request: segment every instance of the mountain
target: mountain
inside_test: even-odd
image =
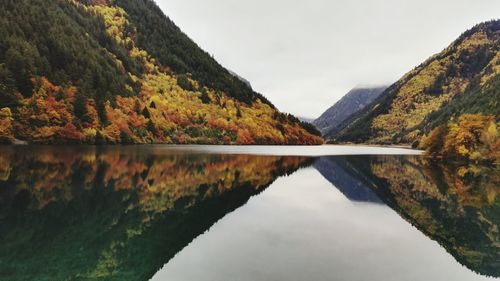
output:
[[[250,81],[249,81],[236,73],[237,72],[231,71],[233,70],[228,70],[230,74],[234,76],[240,80],[244,83],[250,88],[252,88]]]
[[[0,5],[0,142],[12,142],[20,140],[36,143],[196,143],[223,144],[320,144],[322,140],[308,124],[303,124],[292,115],[281,113],[262,95],[253,91],[250,87],[219,64],[207,53],[200,48],[171,21],[152,0],[4,0]]]
[[[500,21],[496,20],[477,25],[464,33],[446,49],[440,53],[433,56],[400,79],[386,90],[370,105],[360,112],[352,116],[339,126],[340,130],[327,135],[333,142],[358,142],[388,144],[400,143],[417,145],[421,138],[433,129],[461,116],[468,113],[483,115],[490,115],[497,119],[500,114],[500,77]]]
[[[348,118],[363,109],[379,96],[387,87],[375,87],[373,88],[357,88],[350,91],[339,101],[322,114],[320,117],[313,121],[313,123],[323,135],[336,133],[338,126]]]
[[[305,117],[301,116],[297,116],[298,119],[304,122],[311,123],[311,124],[313,123],[315,119],[313,118]]]
[[[350,172],[356,168],[348,166],[350,163],[345,156],[324,156],[326,157],[321,157],[314,162],[314,168],[349,200],[355,202],[367,202],[381,204],[382,202],[380,198],[366,184]]]

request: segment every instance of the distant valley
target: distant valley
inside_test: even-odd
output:
[[[323,135],[330,135],[336,133],[342,123],[348,118],[354,114],[359,112],[376,99],[387,87],[362,88],[356,88],[347,93],[342,99],[323,113],[320,117],[313,121],[313,123]]]
[[[398,81],[386,89],[371,95],[372,101],[364,99],[366,104],[358,104],[359,99],[355,98],[357,91],[351,92],[338,103],[314,122],[325,138],[331,143],[358,143],[391,145],[398,144],[411,145],[426,150],[434,156],[476,161],[500,161],[500,136],[498,123],[500,119],[500,19],[477,25],[464,33],[454,42],[440,53],[433,56],[405,75]]]
[[[492,21],[475,26],[466,32],[442,52],[433,56],[416,68],[408,73],[382,93],[376,100],[367,107],[341,124],[339,130],[327,135],[328,138],[340,142],[363,142],[387,144],[402,143],[410,144],[416,141],[436,127],[452,118],[468,113],[496,115],[500,113],[499,103],[500,99],[499,81],[500,67],[500,21]]]

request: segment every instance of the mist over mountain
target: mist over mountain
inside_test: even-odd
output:
[[[327,137],[334,142],[376,143],[383,144],[408,144],[417,143],[434,128],[441,126],[447,126],[448,122],[461,119],[465,124],[467,120],[476,120],[481,123],[478,127],[489,126],[488,116],[498,120],[500,113],[500,21],[496,20],[477,25],[464,33],[459,38],[443,51],[433,56],[408,73],[382,93],[376,100],[364,109],[348,118],[335,130],[328,133]]]

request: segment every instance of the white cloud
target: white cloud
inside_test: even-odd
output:
[[[463,32],[477,23],[500,16],[500,1],[496,0],[428,0],[412,1],[390,0],[352,0],[348,1],[326,0],[293,1],[285,0],[262,0],[246,1],[224,0],[156,0],[164,12],[186,33],[205,50],[213,55],[223,65],[249,80],[255,89],[265,95],[280,109],[301,116],[316,117],[356,85],[376,84],[390,84],[431,55],[442,50]]]

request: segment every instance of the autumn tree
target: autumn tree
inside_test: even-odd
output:
[[[453,159],[461,160],[484,161],[497,161],[498,149],[497,145],[500,135],[497,129],[496,121],[494,116],[488,116],[477,114],[464,114],[458,118],[458,122],[450,121],[447,126],[441,126],[433,130],[428,136],[423,138],[421,142],[421,147],[425,149],[429,155],[436,156],[441,156]]]
[[[10,139],[14,128],[18,139],[40,143],[79,142],[96,144],[129,142],[144,143],[153,141],[171,143],[249,144],[254,143],[292,144],[321,143],[321,137],[307,134],[308,129],[296,120],[285,118],[281,121],[271,117],[280,112],[268,101],[226,70],[174,27],[163,14],[147,1],[136,7],[127,5],[122,1],[95,0],[89,1],[9,1],[3,1],[0,11],[0,108],[9,108],[9,112],[3,109],[0,126],[5,139]],[[155,18],[159,26],[148,26],[152,33],[141,31],[147,22],[146,18]]]
[[[0,143],[12,143],[14,140],[12,124],[12,114],[10,109],[8,108],[3,108],[1,109],[0,110]]]
[[[420,147],[425,149],[429,155],[435,156],[439,156],[443,154],[443,151],[444,143],[447,133],[447,127],[445,126],[439,126],[430,132],[429,135],[423,137],[420,143]]]

